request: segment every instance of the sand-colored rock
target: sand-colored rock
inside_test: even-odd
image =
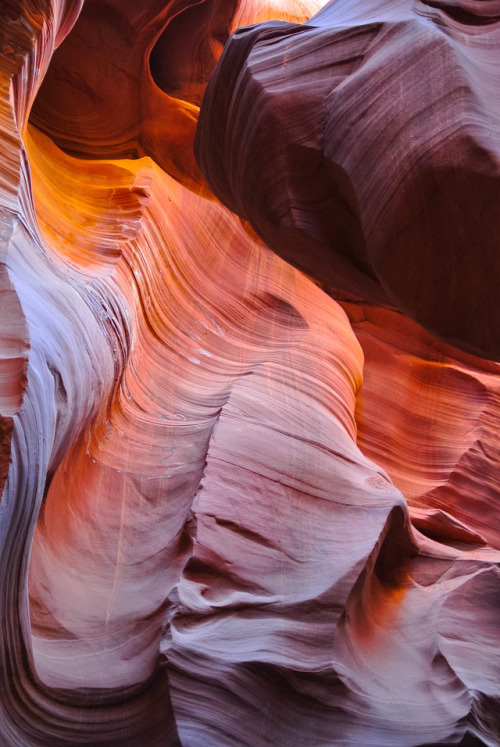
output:
[[[179,745],[316,747],[320,745],[496,745],[500,739],[498,469],[499,377],[490,291],[495,281],[491,206],[468,180],[493,179],[496,103],[494,88],[498,3],[372,2],[172,0],[168,2],[7,0],[0,44],[0,480],[5,480],[0,507],[0,743],[11,747]],[[331,168],[313,170],[320,136],[344,116],[352,123],[332,140],[356,166],[364,197],[362,220],[330,190]],[[423,197],[417,186],[427,157],[432,168],[465,165],[463,180],[440,182],[444,200],[428,200],[394,261],[394,284],[384,263],[401,220],[396,201]],[[441,244],[453,282],[437,291],[436,263],[418,254],[418,272],[430,274],[424,289],[416,270],[408,277],[405,256],[423,245],[419,231]],[[435,142],[444,106],[452,133],[491,137],[481,150],[453,150],[454,137]],[[191,149],[204,89],[219,58],[202,110],[197,145],[201,165],[225,207],[204,182]],[[466,223],[473,253],[485,246],[484,263],[467,275]],[[479,277],[484,284],[485,304],[469,315]],[[427,58],[442,62],[425,78],[415,71]],[[336,102],[327,122],[316,119],[325,98]],[[395,138],[394,108],[400,100],[402,132]],[[341,223],[342,235],[328,241],[330,220]],[[398,147],[397,182],[386,168]],[[238,86],[224,87],[247,64]],[[449,212],[449,189],[462,203]],[[317,276],[313,282],[285,259]],[[371,245],[363,243],[371,214]],[[258,85],[259,100],[245,110]],[[331,94],[331,70],[340,75]],[[351,118],[364,101],[363,118]]]

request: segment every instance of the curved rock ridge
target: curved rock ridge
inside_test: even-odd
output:
[[[498,365],[443,344],[398,311],[372,305],[387,298],[362,265],[338,304],[322,287],[334,285],[326,269],[315,283],[266,247],[247,224],[210,194],[195,166],[192,143],[201,94],[230,32],[229,50],[253,33],[235,27],[265,21],[255,32],[267,40],[263,69],[280,53],[282,31],[297,40],[311,33],[302,23],[326,3],[321,0],[158,2],[7,0],[1,43],[0,139],[4,146],[0,176],[0,309],[0,478],[8,471],[0,505],[0,743],[15,747],[66,745],[239,745],[498,745],[500,672],[498,608],[500,547],[496,522]],[[326,5],[313,22],[343,18],[343,39],[357,45],[359,18],[413,26],[415,10],[427,15],[432,40],[448,34],[495,31],[495,18],[476,3],[344,3]],[[298,58],[283,59],[300,84],[300,67],[311,51],[307,42]],[[317,124],[304,108],[303,133]],[[310,93],[323,86],[320,63]],[[330,48],[329,30],[314,55]],[[260,126],[258,106],[246,119]],[[296,226],[287,234],[293,247]]]
[[[420,523],[425,518],[416,511],[430,510],[439,525],[432,528],[430,519],[425,519],[426,529],[439,538],[449,524],[442,512],[449,513],[468,527],[492,546],[500,549],[499,527],[496,518],[500,501],[497,476],[499,457],[497,438],[500,370],[498,364],[472,357],[438,341],[408,318],[392,310],[372,307],[350,301],[342,303],[364,352],[364,382],[357,404],[358,444],[364,453],[385,469],[409,502],[414,522]]]
[[[113,692],[96,689],[73,696],[67,690],[47,690],[38,679],[33,663],[27,592],[28,566],[34,527],[47,480],[82,423],[94,409],[94,399],[113,382],[113,363],[106,359],[105,350],[93,351],[93,339],[100,326],[82,284],[78,293],[74,278],[63,278],[69,268],[54,265],[39,234],[34,208],[28,162],[22,141],[26,134],[26,120],[32,101],[56,45],[61,42],[77,18],[81,3],[46,2],[6,3],[2,5],[1,57],[2,91],[1,111],[2,159],[1,184],[2,258],[10,286],[2,280],[2,310],[6,311],[1,320],[2,362],[2,407],[12,418],[10,465],[0,507],[0,625],[0,672],[2,696],[0,706],[0,743],[7,745],[115,744],[124,734],[136,745],[140,739],[156,738],[160,730],[169,743],[175,744],[176,734],[169,708],[165,677],[156,679],[148,690],[121,688]],[[75,364],[75,349],[86,347],[91,353]],[[152,707],[158,698],[165,704],[162,713]],[[82,710],[91,709],[92,719],[81,719]],[[11,384],[3,377],[4,366],[10,369]]]
[[[120,384],[89,430],[84,430],[52,478],[33,548],[31,571],[32,624],[35,635],[35,664],[47,684],[71,686],[98,683],[109,686],[143,679],[155,665],[155,630],[158,637],[164,617],[163,603],[176,581],[190,549],[183,524],[191,514],[193,497],[210,454],[209,438],[215,442],[241,382],[258,381],[253,397],[258,404],[255,414],[241,413],[232,429],[232,441],[250,454],[248,417],[253,421],[260,447],[276,461],[281,451],[283,463],[274,467],[278,474],[295,466],[288,479],[299,495],[317,495],[327,511],[331,474],[341,470],[335,461],[358,464],[357,470],[338,475],[345,501],[364,511],[369,504],[379,517],[360,552],[366,557],[374,548],[385,513],[403,501],[384,476],[362,457],[354,445],[354,396],[360,380],[360,353],[344,314],[315,286],[248,238],[236,218],[220,207],[192,194],[154,169],[150,202],[144,212],[142,233],[124,245],[119,287],[134,318],[130,346]],[[82,667],[70,668],[65,656],[78,660],[78,643],[81,639],[85,657],[94,646],[97,671]],[[261,271],[255,287],[247,286],[256,262]],[[317,465],[315,483],[307,477],[312,459]],[[88,605],[92,579],[100,579]],[[302,392],[303,402],[295,403],[294,392]],[[143,591],[139,597],[132,594],[138,583]],[[194,295],[204,271],[203,289]],[[268,412],[269,424],[263,423],[262,409]],[[134,623],[134,637],[126,635]],[[181,216],[192,215],[189,224]],[[333,542],[329,531],[324,541]]]
[[[31,45],[30,28],[17,25],[18,15],[17,3],[6,3],[3,10],[4,38],[0,50],[0,143],[2,155],[0,170],[0,490],[3,489],[11,456],[12,418],[19,411],[26,385],[28,334],[26,322],[17,293],[10,279],[7,260],[9,242],[15,227],[20,209],[20,201],[18,191],[22,166],[20,152],[21,140],[16,121],[16,117],[23,117],[20,104],[14,109],[12,105],[12,82],[30,65],[24,61]]]
[[[166,171],[192,188],[199,189],[203,180],[193,157],[192,146],[199,108],[204,89],[225,42],[237,23],[252,23],[272,16],[302,22],[325,4],[326,0],[261,1],[248,0],[151,0],[139,11],[135,0],[86,0],[74,33],[56,53],[32,111],[31,121],[61,148],[70,154],[86,158],[135,157],[150,156]]]
[[[331,2],[304,25],[272,22],[236,30],[226,47],[205,94],[194,150],[210,187],[227,206],[249,221],[262,239],[285,259],[327,285],[376,302],[396,306],[439,337],[478,356],[499,360],[499,309],[495,294],[498,281],[496,206],[499,188],[500,133],[499,76],[500,29],[497,3],[409,2],[368,0],[362,3]]]

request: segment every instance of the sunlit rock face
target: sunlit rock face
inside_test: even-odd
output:
[[[0,49],[0,508],[0,743],[10,747],[68,745],[399,746],[500,744],[500,535],[497,521],[500,393],[496,293],[497,89],[500,12],[495,2],[432,3],[221,0],[84,0],[4,0]]]

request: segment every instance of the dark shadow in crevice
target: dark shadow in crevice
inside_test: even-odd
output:
[[[200,106],[206,85],[221,53],[223,47],[229,36],[229,28],[238,4],[238,0],[202,0],[185,9],[172,19],[158,39],[150,54],[149,64],[152,77],[157,86],[167,94]]]
[[[461,24],[471,26],[482,26],[490,24],[500,20],[500,15],[496,14],[488,15],[484,15],[467,10],[457,5],[452,5],[442,0],[423,0],[424,4],[433,8],[439,9],[452,19]]]

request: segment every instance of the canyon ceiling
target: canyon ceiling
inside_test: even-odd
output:
[[[8,747],[68,746],[263,747],[500,746],[500,0],[0,0],[0,512],[0,745]]]

